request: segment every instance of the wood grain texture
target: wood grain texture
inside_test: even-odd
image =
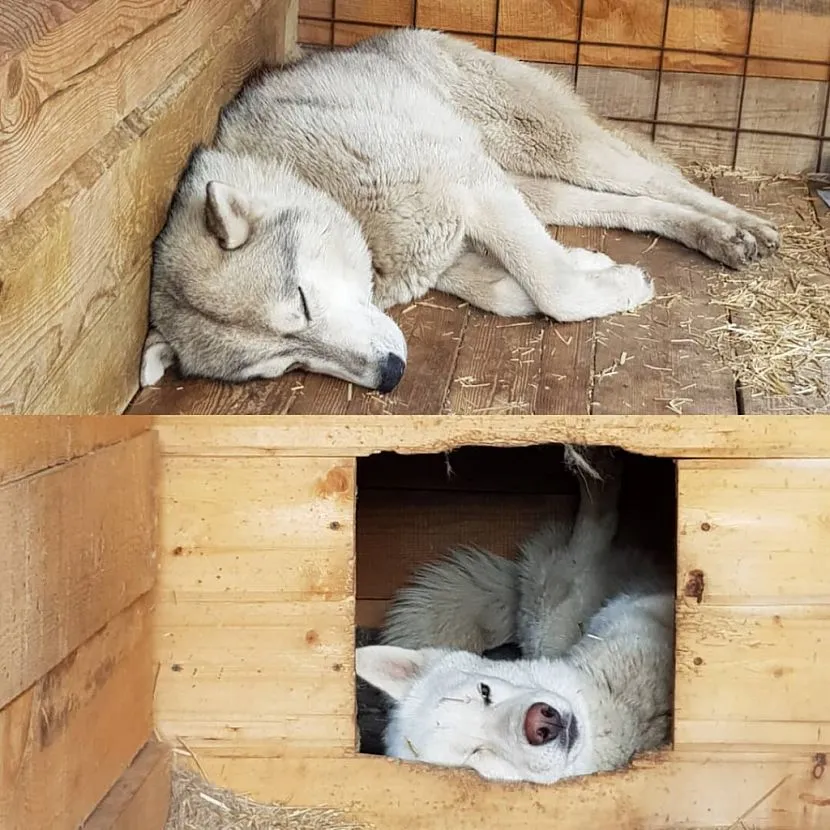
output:
[[[146,325],[150,246],[163,222],[176,179],[193,144],[210,136],[218,109],[232,95],[245,75],[264,57],[274,55],[281,0],[261,4],[248,3],[235,15],[233,4],[220,4],[195,28],[204,35],[204,43],[155,94],[104,137],[16,222],[0,226],[0,245],[5,251],[0,273],[4,325],[0,345],[0,412],[121,412],[137,386],[141,344]],[[172,32],[159,41],[169,50]]]
[[[655,282],[655,300],[634,312],[596,321],[596,378],[593,393],[593,414],[626,412],[642,414],[660,411],[668,415],[681,413],[691,415],[738,413],[732,373],[701,344],[701,334],[718,324],[719,309],[711,306],[706,282],[717,267],[703,256],[668,240],[611,231],[606,236],[605,250],[615,261],[641,265]]]
[[[670,419],[660,416],[611,416],[600,418],[589,416],[459,416],[451,418],[436,416],[397,417],[367,416],[350,419],[334,416],[314,415],[301,418],[283,418],[218,416],[210,418],[165,417],[154,420],[164,454],[244,457],[315,456],[357,457],[388,449],[399,453],[437,452],[465,445],[520,446],[542,443],[566,443],[609,444],[643,454],[674,458],[830,458],[830,432],[821,418],[799,418],[796,430],[791,419],[772,416],[738,418],[727,416],[702,416]]]
[[[830,581],[824,561],[830,538],[826,492],[830,481],[830,462],[825,460],[777,461],[682,461],[678,463],[678,610],[676,644],[677,674],[675,688],[675,747],[695,745],[789,746],[823,752],[830,727],[830,704],[824,691],[830,682]]]
[[[149,595],[144,596],[117,616],[35,684],[0,711],[0,825],[4,828],[48,828],[52,830],[74,830],[90,815],[151,736],[153,678],[151,614]]]
[[[124,441],[151,429],[151,419],[147,417],[123,418],[119,416],[104,416],[96,418],[64,417],[35,417],[7,416],[2,419],[0,433],[0,485],[58,465],[106,446]]]
[[[163,555],[155,623],[159,671],[156,692],[156,720],[162,736],[183,739],[189,747],[223,744],[230,753],[271,752],[339,755],[354,749],[354,687],[346,680],[353,664],[354,640],[353,544],[354,510],[354,459],[262,459],[251,466],[251,459],[187,458],[166,458],[162,472],[160,516]]]
[[[472,546],[512,559],[518,551],[518,545],[544,522],[556,518],[565,520],[572,515],[575,502],[573,496],[520,493],[472,493],[429,490],[394,492],[379,490],[362,490],[358,498],[356,543],[357,565],[357,599],[387,599],[406,584],[416,569],[447,554],[453,548]]]
[[[171,793],[171,752],[169,746],[153,738],[148,742],[83,825],[82,830],[164,830],[168,815]]]
[[[157,576],[155,537],[156,506],[154,496],[156,445],[154,434],[148,433],[0,488],[0,523],[4,536],[0,551],[0,571],[4,574],[0,610],[0,706],[5,704],[63,660],[112,618],[151,588]]]
[[[543,823],[564,830],[613,827],[622,830],[662,830],[679,827],[714,830],[743,825],[761,830],[819,830],[827,824],[830,807],[830,782],[813,754],[757,755],[730,753],[676,753],[645,758],[626,771],[561,782],[554,787],[503,784],[483,780],[469,771],[441,769],[368,756],[331,760],[226,757],[219,749],[206,750],[197,755],[210,780],[251,794],[258,799],[300,806],[326,805],[347,810],[353,818],[389,830],[425,830],[444,824],[451,809],[453,826],[465,830],[486,826],[520,830]]]
[[[714,460],[680,461],[678,484],[681,507],[679,516],[678,569],[682,583],[689,571],[700,570],[705,574],[704,602],[708,605],[744,605],[761,606],[822,604],[830,599],[830,571],[824,567],[827,547],[830,542],[830,507],[826,498],[830,485],[830,463],[826,460],[766,460],[726,461]]]

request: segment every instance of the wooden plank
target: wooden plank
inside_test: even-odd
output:
[[[818,221],[809,197],[807,182],[789,179],[767,181],[761,189],[759,183],[725,175],[714,180],[715,193],[730,202],[777,222],[785,238],[788,232],[798,233],[815,229]],[[743,388],[739,385],[741,412],[748,415],[765,414],[793,414],[828,411],[830,406],[819,390],[812,394],[770,395],[757,390]],[[804,277],[811,282],[827,283],[830,279],[830,263],[819,249],[809,249],[798,252],[803,258]],[[750,313],[736,308],[730,312],[731,322],[738,326],[753,327],[754,318]],[[769,276],[771,280],[778,272],[777,260],[768,260],[756,267],[756,274]],[[830,388],[830,359],[820,362],[820,381]],[[789,287],[791,279],[784,276],[778,284],[771,282],[772,286],[779,290],[781,285]],[[783,274],[790,274],[790,265],[784,265]],[[745,348],[738,340],[734,348]]]
[[[386,599],[407,582],[417,568],[440,557],[459,546],[472,546],[512,558],[517,553],[518,545],[546,521],[557,517],[565,520],[573,514],[575,499],[570,495],[517,493],[475,493],[436,491],[403,491],[361,490],[358,498],[356,536],[357,568],[357,596],[362,599]]]
[[[129,439],[150,429],[151,419],[146,417],[124,418],[117,416],[103,416],[99,418],[7,416],[2,418],[2,429],[0,433],[0,485],[45,469],[53,467],[106,446]]]
[[[14,218],[146,97],[157,90],[182,61],[206,43],[212,33],[236,17],[242,4],[213,0],[98,0],[15,55],[8,67],[10,102],[18,114],[0,145],[0,165],[5,170],[0,190],[0,221]]]
[[[733,461],[681,461],[678,465],[678,587],[679,601],[676,642],[675,746],[728,744],[786,746],[820,750],[830,729],[830,706],[823,691],[830,682],[830,665],[826,659],[830,637],[830,581],[823,563],[830,538],[826,493],[830,477],[830,462],[825,460]]]
[[[188,748],[223,745],[233,754],[260,754],[340,756],[353,751],[355,738],[353,666],[354,652],[354,598],[294,600],[259,591],[255,583],[250,590],[225,593],[190,591],[188,595],[160,595],[155,620],[158,666],[155,703],[155,724],[162,737],[172,741],[183,740]]]
[[[769,78],[747,78],[745,85],[740,127],[745,130],[776,129],[770,125],[786,124],[786,132],[812,136],[822,135],[827,82],[823,81],[793,80]]]
[[[155,421],[163,452],[169,455],[254,456],[273,458],[277,456],[361,456],[388,449],[399,453],[438,452],[465,445],[518,446],[546,443],[611,444],[637,453],[673,458],[830,458],[830,433],[820,417],[799,419],[797,431],[790,420],[773,416],[738,418],[731,416],[701,416],[694,418],[670,418],[650,416],[537,416],[529,419],[519,416],[400,416],[392,419],[381,416],[366,416],[346,422],[338,416],[313,415],[302,418],[235,417],[193,418],[172,415]]]
[[[691,123],[733,129],[737,127],[742,82],[740,78],[733,75],[663,71],[657,117],[662,121]],[[644,117],[651,118],[653,110]]]
[[[353,593],[354,459],[254,459],[174,457],[163,460],[160,493],[160,543],[163,559],[159,596],[182,599],[194,593],[208,602],[213,594],[224,595],[229,591],[238,596],[252,593],[285,601],[294,597],[345,598]]]
[[[825,567],[830,535],[830,508],[826,497],[830,486],[830,462],[823,460],[698,461],[678,462],[678,569],[681,593],[690,572],[701,571],[704,580],[703,601],[705,605],[740,605],[763,606],[815,604],[830,602],[830,571]]]
[[[390,314],[402,331],[407,344],[407,367],[399,386],[390,394],[382,395],[355,387],[333,378],[307,374],[287,414],[304,415],[322,411],[334,414],[398,414],[415,415],[441,412],[455,369],[460,343],[467,322],[468,306],[457,298],[431,291],[425,298],[405,307],[396,307]]]
[[[153,685],[151,607],[148,594],[127,608],[35,684],[0,711],[0,824],[5,828],[48,828],[52,830],[74,830],[88,817],[152,734],[152,689]]]
[[[422,28],[429,28],[460,32],[492,35],[495,31],[497,18],[497,0],[465,0],[449,3],[442,0],[418,0],[416,11],[415,26]]]
[[[830,604],[825,593],[822,604],[791,606],[717,606],[687,601],[681,604],[677,614],[674,748],[703,744],[736,747],[743,745],[764,745],[765,750],[787,746],[810,751],[825,751],[830,730],[830,705],[826,693],[830,678]]]
[[[367,0],[337,0],[336,5],[335,17],[341,21],[349,21],[390,26],[405,27],[414,25],[414,0]]]
[[[750,4],[753,0],[734,0],[727,4],[714,3],[710,0],[675,0],[669,3],[666,25],[666,48],[719,53],[744,54],[747,45],[749,32]]]
[[[59,369],[59,376],[32,394],[27,408],[31,412],[52,415],[66,413],[95,415],[122,412],[137,390],[141,356],[148,329],[148,290],[151,266],[149,250],[137,268],[122,281],[113,299],[94,320],[83,320],[76,340],[67,351]]]
[[[0,228],[0,246],[5,250],[0,278],[3,284],[4,322],[0,354],[0,409],[7,412],[33,412],[37,395],[47,395],[42,405],[50,411],[78,404],[68,392],[64,403],[59,390],[90,386],[89,400],[119,409],[136,387],[140,352],[134,333],[146,313],[149,270],[147,257],[153,239],[161,227],[177,177],[194,141],[209,138],[219,106],[229,98],[248,71],[275,48],[275,28],[282,0],[272,0],[258,7],[245,5],[247,14],[233,16],[230,3],[231,23],[218,31],[175,74],[157,96],[116,127],[68,171],[66,175],[15,222]],[[124,356],[116,372],[107,367],[95,373],[101,354],[125,355],[125,345],[119,342],[125,329],[129,332],[129,359]],[[67,379],[83,366],[82,378]],[[88,353],[100,350],[94,361]],[[76,367],[70,365],[77,349]]]
[[[567,40],[577,40],[579,33],[579,0],[558,0],[554,3],[529,3],[524,0],[502,0],[497,6],[498,12],[497,31],[499,35],[510,35],[526,38],[546,37]]]
[[[171,793],[171,754],[170,747],[154,739],[149,741],[84,824],[82,830],[163,830],[168,816]]]
[[[760,57],[796,58],[826,62],[830,59],[828,48],[830,41],[830,16],[825,0],[791,0],[785,4],[773,3],[761,3],[753,19],[750,53]]]
[[[810,174],[816,171],[818,164],[819,138],[799,138],[759,133],[743,132],[738,135],[738,147],[735,166],[742,169],[753,169],[768,173]]]
[[[824,769],[824,761],[811,754],[788,756],[727,753],[673,753],[642,758],[629,771],[572,779],[553,786],[505,784],[484,780],[468,771],[442,769],[369,756],[331,760],[283,759],[271,757],[228,758],[220,751],[206,749],[198,754],[200,764],[212,782],[248,793],[259,800],[299,806],[326,806],[343,809],[353,818],[389,830],[425,830],[443,825],[451,809],[453,826],[465,830],[487,826],[519,830],[538,825],[540,820],[561,830],[583,830],[587,827],[612,827],[621,830],[666,830],[681,827],[710,830],[744,826],[759,830],[819,830],[827,825],[830,802],[830,783]]]
[[[562,448],[553,444],[527,447],[515,447],[506,452],[502,448],[488,447],[461,447],[449,453],[409,455],[386,452],[362,458],[357,463],[357,486],[360,493],[367,489],[402,490],[462,490],[466,492],[522,493],[575,495],[576,489],[574,477],[564,468]]]
[[[0,572],[4,573],[3,595],[0,610],[0,705],[6,704],[70,654],[106,622],[152,587],[156,579],[155,522],[156,507],[154,497],[156,446],[154,434],[147,433],[47,471],[0,487],[0,524],[5,536],[0,551]]]
[[[233,752],[268,751],[340,755],[354,748],[354,686],[344,680],[352,665],[354,648],[353,534],[354,522],[354,459],[241,459],[167,458],[162,469],[161,510],[162,567],[155,624],[160,667],[156,695],[156,720],[163,735],[183,738],[189,747],[220,742]]]
[[[464,330],[448,395],[443,410],[445,414],[533,414],[536,409],[536,394],[542,378],[542,343],[548,323],[542,317],[524,318],[503,318],[475,309],[470,309],[467,325]]]
[[[719,325],[720,308],[712,308],[707,283],[721,268],[700,254],[668,240],[620,231],[608,231],[604,252],[619,262],[637,264],[644,268],[655,282],[655,299],[645,306],[632,312],[596,321],[596,380],[593,392],[593,414],[628,412],[635,414],[737,414],[737,401],[731,372],[701,342],[703,333]]]
[[[536,401],[536,413],[547,415],[579,415],[590,412],[595,366],[595,320],[588,320],[583,322],[562,324],[551,321],[546,329],[542,344],[541,375]],[[603,250],[603,230],[595,228],[576,228],[564,227],[556,229],[556,240],[567,247],[582,247],[594,250]]]
[[[603,0],[585,0],[582,15],[581,36],[584,40],[605,43],[632,44],[651,46],[659,46],[662,40],[666,0],[658,0],[644,3],[640,0],[620,0],[611,4]]]
[[[29,0],[24,5],[13,0],[0,0],[0,57],[0,63],[5,63],[13,55],[41,39],[45,35],[66,24],[71,18],[84,11],[94,0],[73,0],[69,2],[56,3],[52,0]]]

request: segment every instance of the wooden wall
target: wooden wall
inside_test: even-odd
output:
[[[146,830],[162,830],[169,796],[169,753],[153,741],[152,589],[157,577],[155,488],[157,449],[147,418],[97,420],[5,418],[0,433],[0,790],[0,826],[7,830],[46,828],[50,830],[127,830],[126,820],[139,815]]]
[[[680,160],[709,162],[770,171],[830,171],[830,118],[827,111],[830,74],[830,5],[824,0],[543,0],[465,0],[451,3],[440,0],[300,0],[299,38],[303,44],[343,46],[390,26],[417,26],[454,32],[496,52],[534,62],[571,79],[580,93],[604,116],[619,119],[653,138]]]
[[[175,182],[195,141],[210,137],[217,112],[251,68],[264,59],[280,60],[293,42],[296,4],[287,0],[0,0],[0,379],[0,413],[84,413],[121,411],[137,389],[140,353],[146,331],[151,242],[160,229]]]
[[[162,566],[154,624],[159,665],[156,690],[156,722],[160,734],[190,751],[201,761],[215,755],[285,757],[340,757],[354,750],[354,458],[262,457],[255,449],[237,454],[210,425],[211,418],[195,418],[205,422],[204,441],[183,449],[171,448],[168,439],[179,431],[161,420],[162,454],[160,503],[160,540]]]

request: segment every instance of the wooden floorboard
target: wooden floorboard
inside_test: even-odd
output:
[[[771,219],[779,225],[784,236],[789,232],[797,233],[814,229],[821,221],[817,215],[817,206],[811,197],[807,182],[789,177],[761,183],[732,176],[715,179],[714,190],[717,195],[745,209]],[[740,395],[741,414],[753,415],[766,414],[799,414],[807,412],[829,412],[830,406],[826,398],[819,393],[804,395],[778,395],[762,394],[754,390],[743,389]],[[830,281],[830,259],[817,257],[816,266],[809,275],[810,280],[826,282]],[[830,360],[825,359],[822,363],[821,371],[825,387],[830,389]],[[749,318],[740,311],[732,311],[732,322],[737,325],[746,325]],[[830,222],[824,221],[825,230],[830,228]]]
[[[409,356],[404,380],[392,394],[383,396],[334,379],[297,372],[277,380],[230,384],[199,380],[183,380],[170,372],[158,387],[142,390],[127,412],[159,414],[606,414],[611,415],[644,414],[775,414],[793,411],[788,398],[737,396],[735,378],[719,357],[701,343],[704,332],[726,321],[725,310],[710,303],[710,283],[722,269],[704,257],[667,240],[615,231],[568,228],[555,231],[562,244],[605,251],[618,261],[641,264],[655,280],[656,300],[638,312],[577,324],[559,324],[540,318],[503,319],[472,309],[455,298],[433,292],[421,301],[392,311],[408,342]],[[830,211],[812,204],[805,182],[790,179],[761,188],[749,181],[728,175],[714,182],[718,193],[731,201],[773,216],[787,226],[816,221],[830,229]]]

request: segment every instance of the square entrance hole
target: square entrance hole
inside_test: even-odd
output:
[[[405,587],[419,567],[442,558],[455,547],[473,546],[500,556],[515,558],[521,543],[549,520],[572,522],[578,500],[577,480],[564,464],[562,444],[511,448],[464,446],[445,453],[407,455],[385,452],[357,460],[356,561],[356,647],[378,642],[387,609],[398,590]],[[674,460],[623,453],[624,460],[618,539],[647,546],[670,558],[667,566],[676,571],[676,533],[677,499]],[[375,689],[357,678],[358,751],[369,754],[383,754],[383,736],[391,701]]]

